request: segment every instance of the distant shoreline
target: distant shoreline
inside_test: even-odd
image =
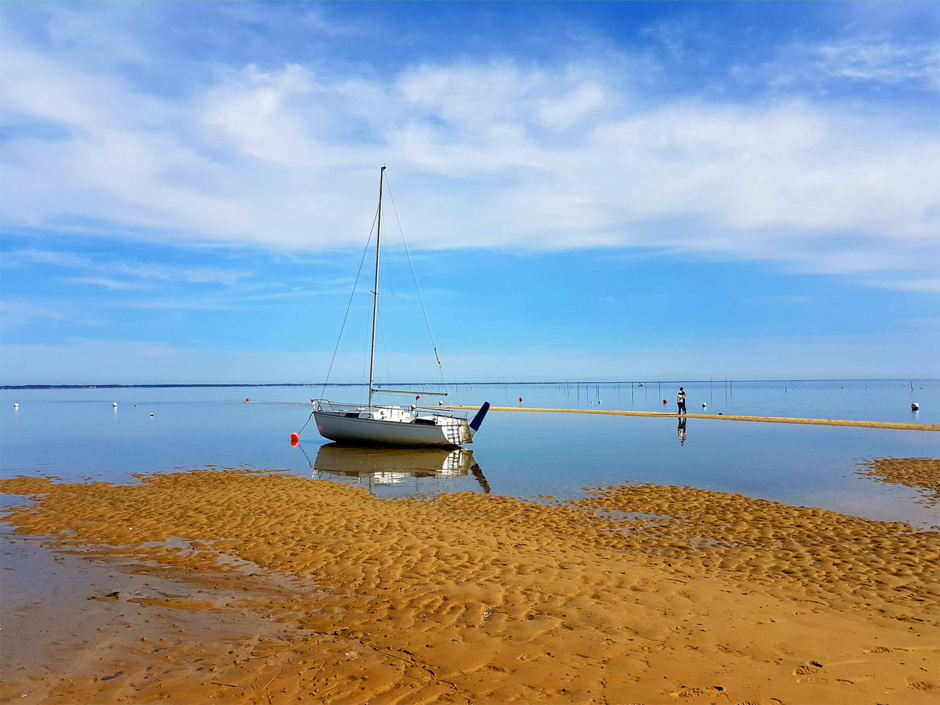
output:
[[[539,386],[576,385],[588,386],[595,385],[636,385],[667,384],[777,383],[838,382],[911,382],[938,381],[936,377],[905,377],[903,378],[841,378],[807,379],[784,378],[772,379],[715,379],[693,380],[684,379],[666,380],[606,380],[506,381],[495,382],[469,381],[447,383],[448,387],[471,386]],[[324,386],[324,382],[284,382],[282,383],[173,383],[109,384],[46,384],[0,385],[0,390],[86,389],[211,388],[320,387]],[[386,385],[443,386],[439,382],[396,381]],[[332,383],[325,385],[332,387],[351,387],[366,386],[362,381],[354,383]]]

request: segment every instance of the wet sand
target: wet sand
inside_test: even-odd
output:
[[[606,488],[576,502],[548,504],[466,493],[421,500],[381,500],[358,488],[272,472],[203,471],[143,477],[139,485],[63,484],[33,477],[0,481],[0,491],[36,497],[36,504],[7,510],[16,534],[5,536],[4,569],[18,570],[17,551],[46,551],[54,560],[36,579],[71,585],[79,600],[4,598],[3,657],[0,697],[4,702],[343,703],[936,703],[940,692],[940,534],[899,523],[875,522],[818,510],[687,488],[644,485]],[[48,536],[41,550],[28,536]],[[30,620],[30,610],[47,616]]]
[[[940,431],[940,425],[873,421],[834,419],[817,419],[790,417],[776,417],[691,413],[682,415],[686,418],[773,423],[857,427],[902,430]],[[610,410],[604,409],[562,409],[519,407],[501,407],[491,406],[490,411],[503,412],[568,413],[630,416],[639,417],[678,417],[675,412]],[[466,410],[476,407],[453,406],[443,408]]]
[[[871,469],[860,474],[871,476],[882,482],[893,484],[898,484],[922,490],[925,502],[931,505],[940,504],[940,459],[924,458],[878,458],[862,464]]]

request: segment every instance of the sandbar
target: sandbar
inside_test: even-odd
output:
[[[940,504],[940,459],[928,458],[876,458],[862,463],[868,470],[861,473],[872,477],[881,482],[902,485],[922,490],[925,502],[931,506]]]
[[[787,424],[839,426],[901,430],[940,431],[940,424],[927,424],[841,419],[816,419],[812,418],[755,416],[727,414],[690,413],[681,415],[685,418]],[[564,409],[523,407],[502,407],[492,406],[489,411],[502,412],[518,412],[586,414],[643,417],[665,417],[676,418],[677,414],[673,412],[621,410],[609,409]],[[468,409],[473,407],[455,406],[443,408],[452,409]]]
[[[23,659],[3,659],[0,697],[4,702],[343,703],[807,703],[937,703],[940,694],[940,532],[681,486],[634,485],[600,488],[573,502],[531,502],[491,495],[458,492],[429,499],[380,499],[359,488],[272,471],[209,470],[151,475],[134,485],[66,484],[36,477],[1,480],[0,491],[34,498],[34,503],[5,511],[17,541],[36,535],[63,563],[93,559],[112,572],[81,593],[83,621],[101,625],[81,632],[63,619],[59,634],[44,637],[75,648],[51,670]],[[20,640],[44,636],[3,632],[5,654]]]

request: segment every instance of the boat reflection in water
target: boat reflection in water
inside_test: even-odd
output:
[[[371,447],[330,443],[320,447],[313,468],[313,479],[335,479],[354,480],[368,486],[370,490],[377,486],[389,486],[422,481],[444,481],[472,475],[484,493],[490,493],[490,488],[471,451],[463,448],[441,448]]]

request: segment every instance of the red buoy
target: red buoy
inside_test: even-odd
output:
[[[250,399],[248,398],[245,399],[246,403],[250,401]]]
[[[663,401],[664,406],[665,405],[669,404],[668,403],[668,402],[665,398]]]
[[[299,434],[295,432],[291,433],[290,437],[291,445],[295,447],[300,444],[299,443]]]
[[[521,403],[523,402],[523,398],[521,396],[519,399],[520,404]]]

